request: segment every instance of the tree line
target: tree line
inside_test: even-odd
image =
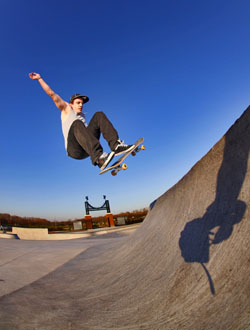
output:
[[[43,218],[31,217],[22,217],[14,215],[11,215],[7,213],[0,213],[0,225],[6,228],[16,227],[35,228],[48,228],[49,231],[73,231],[73,221],[80,221],[84,222],[84,218],[77,219],[73,220],[61,221],[51,221]],[[118,217],[124,217],[126,220],[126,224],[131,224],[141,222],[143,221],[148,211],[146,208],[141,210],[136,210],[132,212],[124,212],[117,214],[113,214],[115,222]],[[92,221],[96,223],[101,222],[105,224],[105,216],[100,216],[98,217],[92,217]]]

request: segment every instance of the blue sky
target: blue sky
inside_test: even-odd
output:
[[[1,115],[0,144],[0,211],[23,216],[35,216],[55,220],[75,219],[84,216],[84,199],[88,194],[90,203],[96,206],[103,204],[103,194],[109,199],[112,213],[145,208],[156,198],[177,182],[220,138],[249,105],[250,95],[250,20],[250,2],[225,0],[198,1],[192,0],[166,1],[130,0],[60,1],[2,0],[0,6],[0,39],[1,43],[0,64]],[[84,93],[91,99],[84,109],[88,122],[96,111],[104,111],[118,131],[121,139],[130,144],[144,135],[147,150],[128,160],[128,169],[115,177],[108,174],[100,176],[98,168],[91,165],[90,159],[79,161],[66,156],[60,122],[60,113],[49,97],[43,92],[38,83],[29,79],[28,72],[39,72],[53,90],[66,100],[74,93]],[[106,142],[102,139],[103,149],[108,150]]]

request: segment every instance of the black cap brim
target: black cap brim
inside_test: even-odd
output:
[[[79,98],[83,100],[83,103],[87,103],[89,100],[88,96],[87,96],[80,94],[74,94],[70,99],[70,103],[72,103],[75,99]]]

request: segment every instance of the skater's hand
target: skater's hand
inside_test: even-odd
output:
[[[40,74],[33,72],[34,73],[30,73],[29,76],[31,79],[36,80],[37,80],[41,78]]]

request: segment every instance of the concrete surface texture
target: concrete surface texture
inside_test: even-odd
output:
[[[84,245],[87,240],[93,244],[45,276],[0,298],[0,321],[4,329],[124,329],[250,329],[250,223],[249,219],[250,187],[249,149],[250,145],[250,106],[224,136],[179,182],[154,202],[151,206],[151,210],[141,226],[132,234],[126,237],[76,240]],[[10,244],[14,240],[4,240]]]
[[[81,240],[69,238],[67,234],[58,234],[60,236],[65,235],[65,240],[59,242],[55,234],[50,235],[56,239],[50,241],[38,240],[35,234],[35,240],[16,240],[14,234],[12,237],[14,241],[8,242],[10,240],[0,239],[0,297],[15,291],[31,283],[53,271],[87,249],[93,246],[93,245],[104,244],[101,239],[104,235],[106,240],[122,238],[133,233],[137,229],[139,225],[130,225],[132,226],[117,227],[113,228],[90,230],[87,232],[89,239]],[[1,235],[5,237],[6,233]],[[0,330],[1,328],[1,320],[0,322]],[[90,239],[95,237],[95,240]]]

